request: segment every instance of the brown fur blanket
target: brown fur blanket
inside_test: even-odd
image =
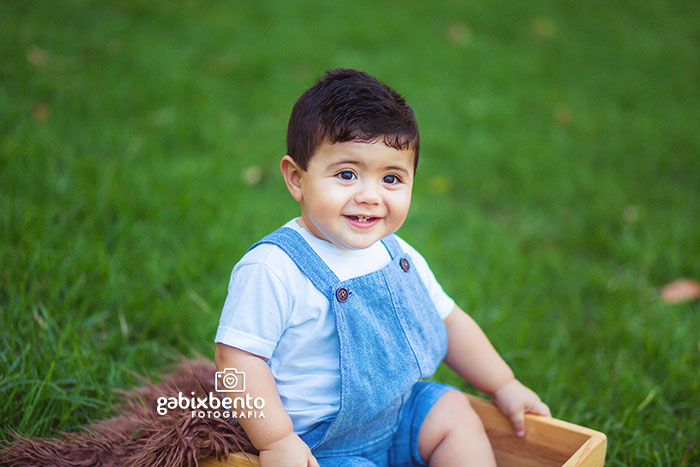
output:
[[[63,433],[59,437],[34,439],[13,432],[14,441],[5,444],[0,452],[0,464],[11,466],[164,466],[198,465],[198,461],[211,456],[222,458],[233,452],[243,451],[257,453],[239,425],[220,418],[192,417],[190,410],[170,409],[165,416],[157,413],[157,402],[159,397],[171,397],[181,392],[185,395],[195,392],[195,397],[207,397],[214,389],[215,366],[212,362],[203,360],[190,360],[182,363],[158,384],[145,380],[145,387],[123,392],[124,402],[117,407],[118,416],[96,423],[77,433]]]

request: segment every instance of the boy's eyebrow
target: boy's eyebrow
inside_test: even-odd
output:
[[[388,170],[401,171],[407,173],[409,173],[409,170],[404,167],[400,166],[389,166],[384,169]]]
[[[341,160],[333,163],[328,167],[332,167],[349,164],[355,165],[359,165],[361,164],[359,161],[350,159],[344,159],[346,160]]]

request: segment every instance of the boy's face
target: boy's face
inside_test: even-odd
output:
[[[412,149],[398,150],[387,146],[382,143],[345,142],[332,144],[324,141],[318,148],[309,162],[306,170],[301,170],[288,155],[283,158],[281,166],[288,187],[293,196],[300,203],[304,227],[317,237],[330,242],[341,248],[352,249],[366,248],[397,230],[405,221],[410,205],[414,171],[414,153]]]

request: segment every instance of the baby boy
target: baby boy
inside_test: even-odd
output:
[[[422,255],[395,234],[408,215],[419,152],[419,135],[414,113],[399,94],[366,73],[348,69],[331,70],[301,96],[293,107],[287,133],[287,153],[279,163],[287,188],[300,207],[300,216],[256,243],[234,267],[216,338],[216,369],[246,373],[245,395],[265,399],[265,417],[238,420],[259,453],[262,467],[291,466],[430,466],[495,465],[493,453],[481,421],[459,389],[427,380],[443,361],[474,387],[488,395],[511,420],[518,435],[524,435],[524,412],[549,415],[549,410],[535,393],[520,383],[475,322],[443,291]]]

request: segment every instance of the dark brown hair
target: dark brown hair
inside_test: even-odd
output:
[[[417,166],[419,150],[419,135],[417,123],[412,109],[398,93],[366,73],[356,70],[340,68],[328,71],[310,88],[302,94],[293,107],[288,126],[287,139],[287,152],[302,170],[306,170],[313,154],[325,139],[331,143],[337,143],[350,141],[373,142],[381,141],[387,146],[401,150],[412,148],[414,152],[414,171]]]

